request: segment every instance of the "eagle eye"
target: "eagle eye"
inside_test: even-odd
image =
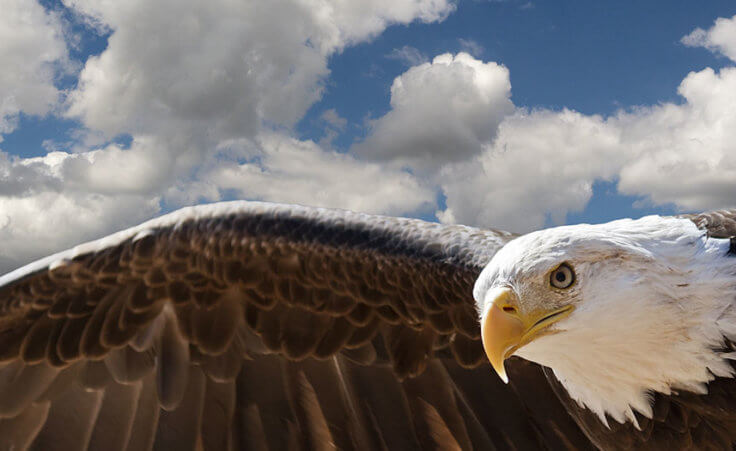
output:
[[[570,287],[574,283],[575,279],[575,274],[571,266],[566,263],[563,263],[550,273],[550,284],[554,287],[560,289],[565,289]]]

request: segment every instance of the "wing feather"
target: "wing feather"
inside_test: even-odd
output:
[[[474,280],[495,251],[513,236],[506,233],[339,211],[262,203],[236,202],[188,208],[52,256],[0,277],[0,363],[0,393],[9,393],[0,400],[0,431],[16,423],[20,432],[8,439],[37,449],[98,449],[111,439],[119,449],[283,449],[302,442],[313,448],[368,449],[418,449],[425,445],[470,447],[506,446],[512,440],[540,446],[548,437],[538,434],[520,439],[532,429],[517,426],[500,434],[489,432],[501,414],[512,412],[511,424],[530,422],[520,398],[506,397],[516,410],[500,403],[490,406],[468,401],[466,391],[495,378],[487,367],[467,375],[461,367],[476,367],[483,361],[472,291]],[[572,422],[556,425],[574,447],[587,442]],[[22,388],[19,373],[40,369]],[[529,376],[538,384],[546,384],[543,375]],[[506,386],[492,386],[498,395]]]
[[[142,386],[141,381],[134,384],[124,385],[120,384],[111,384],[105,388],[101,406],[90,439],[88,448],[92,450],[125,451],[130,438],[138,402]]]

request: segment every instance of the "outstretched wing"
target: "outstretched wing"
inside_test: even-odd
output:
[[[188,208],[39,261],[0,277],[0,449],[252,449],[284,449],[311,448],[370,449],[536,447],[543,443],[553,447],[586,446],[585,439],[550,390],[539,367],[521,362],[510,368],[515,383],[524,384],[523,395],[501,384],[487,367],[476,368],[484,361],[472,292],[474,280],[495,251],[513,236],[506,233],[340,211],[261,203],[235,202]]]

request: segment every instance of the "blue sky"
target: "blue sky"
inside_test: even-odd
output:
[[[730,0],[698,3],[683,0],[646,2],[626,1],[612,3],[577,1],[541,2],[476,0],[458,3],[458,10],[441,23],[394,26],[372,41],[346,50],[330,59],[331,81],[323,99],[312,107],[298,127],[302,137],[318,139],[322,132],[317,120],[325,109],[336,108],[354,126],[341,136],[336,144],[346,147],[366,131],[360,125],[366,116],[380,116],[389,109],[389,87],[392,79],[406,70],[406,63],[386,57],[396,50],[409,45],[429,57],[442,53],[471,50],[476,57],[505,64],[511,71],[512,95],[515,104],[532,108],[541,107],[554,109],[569,108],[588,114],[609,115],[620,109],[669,101],[680,102],[676,87],[688,73],[707,67],[720,68],[733,63],[728,59],[703,49],[686,47],[679,40],[696,27],[708,28],[717,17],[729,17],[736,14],[736,7]],[[594,184],[594,195],[584,210],[567,215],[567,223],[597,223],[625,217],[638,217],[650,214],[674,214],[678,210],[674,205],[654,205],[646,202],[634,205],[642,196],[629,196],[616,193],[615,182],[600,181]],[[366,72],[365,60],[374,62],[379,70]],[[478,49],[468,49],[468,42],[477,44]]]
[[[736,7],[730,0],[698,3],[689,1],[613,2],[561,1],[557,2],[489,1],[473,0],[459,3],[456,11],[441,23],[393,26],[372,41],[347,49],[329,60],[332,73],[330,87],[323,100],[314,106],[314,110],[337,107],[351,122],[359,123],[367,111],[375,115],[384,113],[388,108],[388,88],[392,79],[406,70],[402,62],[384,58],[395,49],[410,45],[430,57],[443,53],[465,50],[462,40],[476,42],[481,50],[473,56],[503,64],[510,69],[515,103],[523,106],[557,108],[568,107],[587,114],[608,114],[622,107],[651,104],[663,101],[678,101],[676,88],[688,72],[710,66],[716,68],[729,64],[728,59],[701,49],[687,48],[679,40],[696,27],[708,28],[717,17],[729,17],[736,13]],[[366,69],[364,61],[370,61],[380,68],[372,77]]]
[[[0,84],[0,208],[0,244],[7,243],[7,266],[189,204],[239,198],[309,204],[523,231],[564,223],[589,222],[732,206],[736,187],[732,174],[736,121],[728,92],[736,92],[736,5],[731,1],[582,2],[399,0],[350,5],[282,0],[270,4],[177,2],[177,14],[167,14],[167,2],[132,1],[119,9],[90,0],[12,2],[2,23],[16,39],[0,48],[0,64],[12,71]],[[15,244],[32,238],[49,225],[65,230],[60,237],[41,240],[30,250]]]

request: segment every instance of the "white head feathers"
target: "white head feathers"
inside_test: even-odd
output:
[[[521,305],[533,308],[555,308],[572,303],[576,307],[570,316],[550,327],[559,333],[540,335],[514,354],[550,367],[574,400],[595,412],[607,425],[606,414],[620,422],[630,420],[637,426],[633,410],[651,418],[650,392],[670,393],[673,389],[705,392],[707,383],[716,376],[729,377],[734,373],[723,352],[724,337],[736,340],[736,257],[728,255],[729,241],[709,238],[688,219],[651,216],[636,220],[622,220],[600,225],[579,225],[554,228],[528,234],[509,243],[496,254],[476,282],[474,294],[480,312],[485,311],[486,293],[495,286],[509,286],[515,291]],[[554,290],[549,287],[548,271],[566,261],[576,272],[576,283],[567,291]]]

